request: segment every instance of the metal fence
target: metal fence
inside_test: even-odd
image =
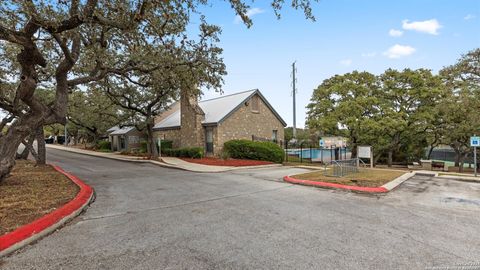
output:
[[[356,159],[340,160],[336,160],[332,161],[329,163],[325,164],[324,169],[324,176],[342,177],[349,174],[358,173],[359,171],[359,165],[362,164],[365,168],[365,163],[360,159],[358,158],[354,158]]]
[[[269,138],[260,137],[255,135],[251,136],[252,141],[266,141],[276,143],[284,149],[284,160],[287,162],[314,163],[318,163],[325,164],[337,160],[346,160],[351,158],[351,152],[349,148],[343,147],[337,147],[333,146],[329,147],[319,147],[319,146],[309,142],[296,142],[294,143],[281,140],[276,140]]]
[[[431,154],[430,159],[434,160],[438,160],[451,162],[455,162],[456,156],[456,152],[452,149],[447,149],[444,148],[440,149],[434,149]],[[465,164],[470,164],[473,166],[474,161],[473,158],[473,150],[465,156],[464,161]],[[428,154],[428,149],[427,152]]]
[[[314,145],[302,143],[295,144],[289,143],[285,143],[284,145],[285,161],[288,162],[313,163],[320,163],[324,164],[336,160],[346,160],[351,158],[351,152],[348,148],[344,147],[319,147]]]

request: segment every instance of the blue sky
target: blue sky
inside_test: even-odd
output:
[[[313,6],[316,22],[306,21],[302,12],[287,8],[282,11],[282,18],[277,20],[267,1],[256,1],[251,5],[254,25],[249,29],[235,18],[234,11],[225,3],[218,1],[210,8],[204,8],[208,21],[221,26],[223,30],[220,45],[224,50],[224,61],[227,67],[224,89],[225,94],[256,88],[260,89],[290,126],[292,122],[291,77],[291,63],[296,60],[298,72],[297,117],[297,126],[304,127],[305,107],[309,102],[313,90],[325,79],[337,74],[341,74],[356,70],[365,70],[378,75],[388,68],[427,68],[436,72],[443,67],[454,63],[464,53],[480,46],[480,0],[328,0],[323,0]],[[220,95],[212,91],[206,91],[204,98],[210,98]]]

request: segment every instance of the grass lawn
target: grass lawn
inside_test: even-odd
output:
[[[350,174],[343,177],[333,177],[324,175],[324,170],[300,174],[292,176],[293,178],[305,180],[310,180],[314,181],[335,183],[339,184],[355,186],[368,187],[376,187],[381,186],[386,183],[406,173],[405,171],[390,170],[376,169],[371,169],[361,168],[359,172],[360,173]]]
[[[34,166],[34,162],[28,161],[17,161],[16,165],[13,170],[10,176],[0,183],[0,235],[10,232],[23,225],[27,224],[60,207],[74,198],[79,190],[78,186],[62,174],[56,171],[51,166],[37,167]]]
[[[474,169],[472,164],[472,168],[465,167],[463,168],[463,172],[460,173],[464,174],[472,174],[473,176],[474,172]],[[453,166],[449,166],[448,171],[449,172],[458,173],[460,172],[460,168],[458,167]]]

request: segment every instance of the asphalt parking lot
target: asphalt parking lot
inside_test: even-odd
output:
[[[154,165],[122,162],[48,149],[49,162],[59,165],[78,176],[95,188],[97,199],[85,213],[63,228],[36,243],[9,256],[0,263],[2,269],[423,269],[434,266],[450,266],[480,262],[480,184],[420,176],[412,178],[387,195],[365,195],[347,192],[292,185],[281,181],[281,177],[287,174],[299,173],[305,170],[285,167],[236,171],[210,174],[195,173],[158,167]]]

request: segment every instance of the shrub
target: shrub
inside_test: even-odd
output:
[[[138,150],[139,153],[147,153],[147,141],[141,141],[140,144],[140,148]]]
[[[248,159],[268,161],[279,163],[283,162],[284,152],[280,146],[272,142],[266,142],[243,140],[232,140],[224,143],[224,150],[227,151],[232,158],[244,159]]]
[[[164,153],[168,149],[172,149],[173,147],[172,148],[173,144],[173,141],[167,140],[161,140],[161,152]],[[159,148],[157,143],[157,151],[158,149],[159,151],[158,147]]]
[[[111,150],[111,145],[110,141],[99,141],[97,144],[97,149],[100,150]]]
[[[165,155],[174,157],[178,157],[197,158],[202,158],[204,154],[204,151],[202,147],[189,147],[185,148],[171,149],[166,149],[162,151]]]

